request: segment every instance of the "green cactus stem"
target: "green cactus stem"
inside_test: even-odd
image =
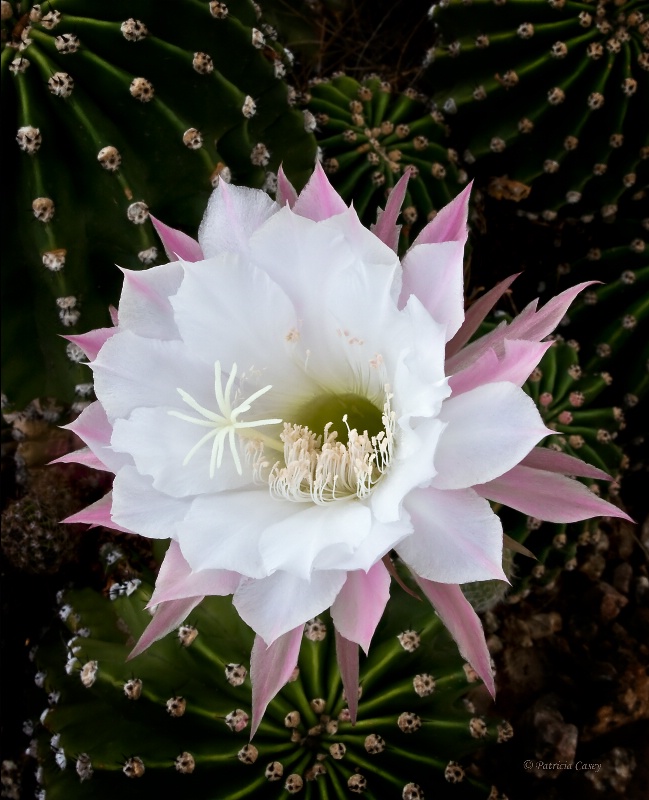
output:
[[[231,0],[227,3],[180,0],[171,9],[151,0],[118,0],[99,6],[76,0],[53,0],[47,4],[3,3],[2,70],[4,133],[7,173],[3,195],[8,223],[3,244],[3,317],[7,325],[3,353],[4,392],[19,406],[47,393],[71,401],[75,385],[85,380],[78,365],[80,352],[55,336],[109,325],[107,306],[118,301],[120,275],[114,264],[133,269],[166,261],[148,214],[195,235],[210,192],[219,178],[272,191],[280,162],[297,186],[305,184],[315,157],[315,139],[305,129],[303,112],[291,107],[292,93],[283,79],[291,60],[269,36],[251,0]]]
[[[546,425],[559,434],[548,438],[543,444],[579,458],[603,470],[613,478],[612,482],[581,479],[590,490],[608,499],[618,497],[621,476],[626,462],[622,450],[616,441],[625,424],[623,408],[603,405],[602,400],[613,380],[608,373],[586,370],[580,366],[579,345],[575,340],[557,341],[546,353],[539,365],[523,388],[535,400]],[[532,551],[538,560],[534,562],[523,556],[516,556],[516,572],[518,576],[513,593],[514,600],[533,587],[546,587],[553,583],[561,571],[574,569],[577,563],[576,552],[579,545],[590,543],[599,529],[599,520],[592,519],[570,524],[554,524],[508,512],[503,515],[508,534]]]
[[[121,564],[120,578],[102,593],[88,588],[61,592],[59,614],[64,628],[55,625],[36,652],[37,683],[48,693],[49,704],[35,728],[40,762],[38,774],[47,800],[67,798],[157,797],[160,793],[200,798],[286,798],[293,795],[331,800],[357,794],[370,798],[488,797],[490,788],[468,771],[471,753],[482,746],[505,742],[514,734],[509,724],[491,715],[475,674],[461,659],[438,618],[421,602],[396,587],[369,654],[361,665],[361,695],[357,725],[351,725],[336,664],[332,625],[327,615],[306,623],[298,671],[269,707],[254,740],[249,742],[250,690],[248,667],[253,634],[239,619],[228,598],[210,598],[196,609],[184,625],[130,663],[125,658],[150,618],[144,607],[152,592],[150,577],[128,572],[121,552],[109,546],[103,554],[114,570]]]
[[[649,250],[646,242],[649,219],[641,221],[625,219],[599,230],[592,237],[586,238],[578,231],[576,235],[579,245],[570,259],[559,265],[561,284],[576,283],[587,278],[599,280],[603,283],[591,287],[579,297],[570,311],[562,330],[565,336],[584,342],[582,357],[585,369],[590,372],[605,370],[613,376],[613,387],[608,393],[615,404],[631,409],[646,398],[649,388],[649,374],[647,366],[649,359]]]
[[[312,82],[307,107],[313,113],[318,142],[323,152],[323,165],[337,191],[348,201],[352,201],[360,217],[369,225],[376,222],[377,209],[385,206],[386,196],[404,172],[410,168],[411,175],[401,214],[403,246],[407,245],[436,212],[453,198],[467,179],[466,172],[459,167],[457,153],[448,147],[445,129],[438,115],[427,108],[425,99],[412,90],[397,94],[390,84],[374,75],[359,81],[341,74],[326,80]]]
[[[580,479],[590,490],[607,499],[617,497],[626,460],[616,440],[626,424],[622,407],[605,406],[602,402],[612,382],[611,375],[605,372],[587,371],[580,366],[579,345],[575,340],[563,341],[559,336],[546,353],[523,387],[536,404],[546,425],[559,434],[542,440],[541,445],[560,451],[581,459],[601,469],[613,478],[613,482]],[[592,543],[598,534],[599,519],[592,519],[569,524],[549,523],[503,507],[497,507],[506,534],[533,554],[535,558],[516,553],[505,545],[503,553],[503,567],[512,584],[512,588],[499,580],[467,584],[462,587],[465,595],[478,611],[492,609],[499,601],[516,602],[534,590],[545,589],[553,585],[562,571],[575,569],[577,549],[580,545]]]
[[[501,197],[503,180],[509,191],[504,195],[519,202],[524,211],[551,221],[559,214],[588,220],[614,217],[624,196],[639,202],[646,196],[649,150],[645,105],[649,90],[649,17],[643,0],[583,2],[568,0],[476,0],[469,4],[460,0],[442,0],[430,9],[439,35],[426,58],[422,85],[448,117],[455,145],[476,175],[492,180],[492,192]]]

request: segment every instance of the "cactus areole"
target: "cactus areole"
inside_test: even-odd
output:
[[[192,232],[197,228],[210,192],[220,179],[273,190],[280,162],[292,180],[302,187],[310,174],[316,150],[315,138],[306,130],[303,112],[292,107],[294,91],[284,81],[292,56],[274,41],[252,0],[231,0],[226,4],[189,0],[161,3],[151,0],[112,0],[108,3],[89,3],[84,0],[57,0],[41,3],[2,2],[2,82],[4,167],[3,318],[7,324],[2,353],[3,389],[10,402],[22,407],[37,397],[52,395],[63,401],[81,400],[73,388],[83,380],[77,353],[54,334],[74,333],[107,323],[107,308],[119,298],[119,276],[114,264],[133,269],[163,263],[164,256],[151,223],[150,212]]]

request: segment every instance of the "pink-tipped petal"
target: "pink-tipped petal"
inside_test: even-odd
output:
[[[112,492],[111,491],[99,500],[84,509],[61,521],[68,524],[83,523],[89,524],[92,527],[102,526],[129,533],[134,532],[129,529],[123,527],[113,522],[111,515],[112,501]]]
[[[315,167],[314,173],[298,197],[293,207],[293,211],[297,214],[317,222],[347,211],[347,205],[331,185],[319,161]]]
[[[119,313],[117,308],[111,304],[109,307],[109,313],[113,324],[116,328],[119,323]]]
[[[184,599],[201,595],[208,596],[233,594],[242,578],[239,574],[231,571],[210,569],[197,572],[193,572],[182,554],[178,541],[172,541],[166,553],[158,574],[154,591],[150,601],[148,607],[173,600]]]
[[[395,252],[398,250],[398,243],[401,226],[396,224],[406,192],[408,182],[411,173],[410,169],[406,169],[403,175],[392,189],[390,193],[384,210],[378,209],[377,222],[369,228],[378,238]]]
[[[204,257],[202,250],[198,242],[180,230],[174,229],[161,222],[151,215],[150,218],[163,244],[166,254],[170,261],[175,261],[179,259],[190,262],[202,261]]]
[[[65,339],[81,348],[88,359],[92,361],[96,358],[99,351],[106,341],[118,331],[115,327],[109,328],[101,328],[90,331],[84,334],[66,335],[61,337]]]
[[[346,572],[342,570],[330,569],[314,571],[310,580],[305,580],[279,570],[264,578],[258,579],[243,579],[234,595],[233,603],[241,618],[258,634],[267,642],[272,643],[294,628],[317,616],[332,605],[346,578]]]
[[[200,596],[162,603],[157,608],[151,621],[141,636],[134,648],[128,656],[127,660],[133,659],[146,650],[149,646],[180,626],[191,612],[204,598]]]
[[[451,356],[447,356],[446,364],[447,374],[455,374],[472,364],[488,349],[492,347],[500,359],[504,354],[504,341],[521,339],[540,342],[554,330],[564,316],[577,294],[595,282],[591,281],[574,286],[555,297],[539,310],[537,310],[538,300],[531,301],[509,325],[503,323],[489,333],[475,340]]]
[[[473,183],[471,181],[466,188],[449,203],[441,209],[432,221],[426,225],[414,242],[413,247],[421,244],[454,241],[466,242],[468,233],[467,226],[469,199]]]
[[[588,281],[576,285],[564,291],[549,301],[539,310],[531,316],[521,314],[512,321],[507,338],[515,339],[522,338],[540,341],[550,334],[562,320],[571,304],[580,292],[598,281]]]
[[[77,418],[71,423],[63,427],[79,436],[86,444],[92,443],[93,449],[97,449],[109,447],[112,433],[112,428],[104,410],[99,401],[95,401],[85,408]]]
[[[111,447],[112,427],[100,402],[96,401],[85,408],[79,416],[71,423],[63,427],[77,435],[89,448],[102,466],[95,468],[116,472],[123,466],[130,463],[130,457],[124,454],[114,452]],[[69,455],[74,457],[74,452]]]
[[[542,342],[519,340],[505,340],[504,345],[505,353],[502,359],[498,359],[494,350],[490,349],[484,353],[471,365],[451,377],[449,382],[453,395],[457,395],[487,383],[502,381],[506,381],[520,387],[527,379],[532,371],[537,365],[545,353],[552,345],[552,341]]]
[[[390,594],[391,575],[380,560],[367,572],[356,570],[348,572],[346,581],[331,608],[332,619],[337,631],[348,640],[359,644],[367,655],[372,636],[382,616]]]
[[[252,711],[251,740],[259,725],[269,703],[289,680],[297,664],[304,627],[300,625],[281,636],[268,646],[258,634],[255,638],[251,655]]]
[[[484,631],[479,618],[458,585],[437,583],[415,576],[416,581],[435,609],[441,620],[457,643],[460,653],[468,662],[483,681],[491,695],[495,698],[495,686],[491,668],[490,656],[487,648]]]
[[[76,463],[101,471],[111,471],[87,446],[78,450],[71,452],[51,461],[48,465],[58,463]]]
[[[127,329],[140,336],[152,339],[179,339],[170,301],[170,297],[177,293],[183,278],[183,268],[178,260],[147,270],[135,270],[121,269],[124,277],[119,309],[121,330]]]
[[[231,185],[220,179],[218,186],[211,195],[202,221],[199,228],[198,238],[205,260],[226,252],[245,254],[249,253],[249,242],[254,233],[272,216],[278,212],[280,207],[265,193],[247,187]]]
[[[492,510],[490,504],[471,489],[449,490],[440,491],[430,487],[414,489],[404,501],[404,509],[409,514],[414,533],[395,545],[395,550],[412,571],[423,577],[437,582],[458,584],[493,579],[506,580],[502,567],[502,526],[498,517]]]
[[[482,385],[460,395],[453,395],[445,401],[437,420],[447,423],[439,438],[434,456],[437,473],[430,484],[437,489],[462,489],[487,482],[510,470],[544,438],[554,432],[546,427],[533,401],[522,389],[507,382],[497,382]]]
[[[359,678],[359,647],[357,643],[346,639],[336,628],[335,633],[336,651],[337,659],[349,710],[352,726],[356,723],[358,708]]]
[[[520,465],[546,471],[581,477],[586,477],[601,480],[612,480],[611,476],[602,470],[585,462],[574,456],[544,447],[535,447],[520,461]]]
[[[415,295],[437,323],[445,326],[446,330],[445,334],[446,340],[451,339],[461,326],[464,317],[463,304],[463,275],[464,241],[449,241],[445,242],[413,246],[406,255],[403,261],[403,282],[398,304],[403,309],[411,295]]]
[[[611,516],[633,521],[627,514],[617,507],[601,499],[580,482],[562,475],[522,466],[517,466],[495,479],[474,487],[478,494],[493,501],[505,504],[525,514],[551,522],[574,522],[598,516]]]
[[[276,196],[276,202],[281,206],[288,205],[291,209],[295,205],[298,195],[295,189],[287,177],[283,169],[283,165],[280,165],[277,177],[278,182]]]
[[[503,280],[472,304],[466,311],[464,321],[454,337],[447,343],[446,354],[447,358],[456,354],[469,340],[479,327],[493,307],[507,290],[520,273],[516,273]]]

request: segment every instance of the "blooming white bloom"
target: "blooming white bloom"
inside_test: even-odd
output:
[[[401,263],[396,254],[396,220],[408,177],[398,182],[373,232],[364,228],[318,168],[299,198],[280,171],[277,204],[262,192],[219,183],[207,208],[197,242],[156,222],[171,263],[126,275],[116,327],[70,338],[87,352],[98,398],[71,427],[90,448],[64,457],[116,473],[112,494],[69,520],[103,524],[151,537],[172,539],[151,603],[158,608],[134,655],[178,625],[206,594],[231,594],[239,614],[257,633],[251,661],[254,730],[267,704],[295,667],[304,622],[331,607],[341,668],[349,699],[356,696],[359,645],[366,650],[389,596],[393,551],[408,565],[473,666],[493,692],[488,653],[480,624],[458,584],[505,577],[502,568],[503,531],[486,497],[549,519],[578,519],[600,513],[621,513],[560,473],[602,476],[601,472],[568,457],[533,449],[549,433],[531,399],[519,388],[551,343],[543,342],[581,286],[564,293],[538,312],[533,303],[511,324],[463,347],[508,282],[486,295],[465,318],[463,296],[463,252],[466,236],[468,189],[429,223]]]

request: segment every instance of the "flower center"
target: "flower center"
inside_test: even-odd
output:
[[[389,385],[384,386],[385,401],[382,410],[365,396],[354,393],[326,394],[312,399],[293,415],[300,423],[284,423],[284,428],[278,439],[260,432],[257,428],[282,423],[281,419],[240,420],[239,415],[249,411],[253,402],[273,388],[269,384],[233,407],[232,393],[237,373],[237,365],[233,364],[224,389],[220,361],[215,363],[214,389],[218,412],[207,409],[181,388],[176,389],[184,402],[201,416],[197,417],[174,410],[168,411],[170,415],[208,430],[189,451],[182,462],[184,467],[205,443],[212,442],[209,470],[210,479],[221,465],[227,441],[238,473],[243,473],[238,447],[238,438],[247,439],[246,454],[256,480],[268,484],[272,495],[293,501],[323,503],[351,496],[365,497],[387,469],[391,460],[394,442],[395,415],[390,403],[392,396]],[[269,462],[266,453],[266,448],[283,453],[283,461]]]
[[[292,416],[303,427],[317,433],[323,432],[327,426],[331,426],[333,430],[338,432],[338,441],[347,444],[349,429],[364,432],[371,436],[376,436],[384,427],[382,419],[382,410],[364,396],[352,393],[327,394],[309,401]]]
[[[291,501],[323,503],[352,496],[365,497],[387,469],[391,460],[394,442],[395,414],[390,405],[392,394],[386,384],[384,405],[382,411],[366,398],[355,394],[327,395],[312,401],[295,415],[309,424],[285,424],[280,438],[284,444],[284,465],[277,461],[270,470],[268,481],[272,494]],[[313,432],[318,429],[323,431],[321,436]]]

